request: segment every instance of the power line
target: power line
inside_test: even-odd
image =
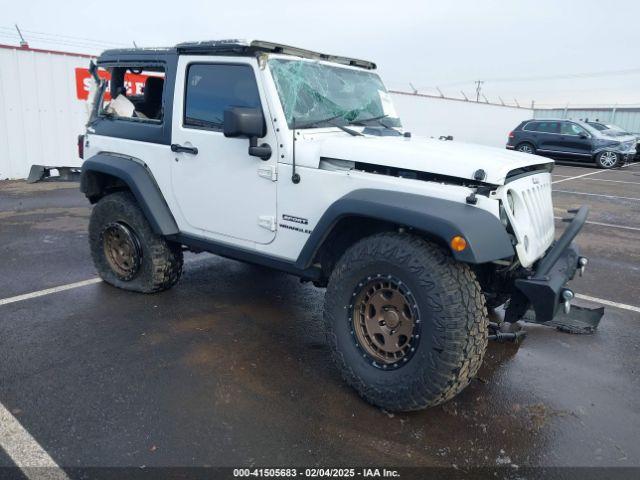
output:
[[[93,43],[103,45],[113,45],[126,46],[129,44],[122,42],[108,41],[91,38],[60,34],[21,29],[22,32],[26,34],[31,34],[32,36],[48,38],[52,40],[58,38],[62,41],[67,41],[87,43],[89,44]],[[0,26],[0,29],[12,32],[15,32],[15,29],[8,27]]]
[[[90,44],[79,42],[66,42],[57,40],[53,40],[38,38],[27,39],[34,43],[40,43],[51,44],[59,46],[68,46],[85,48],[94,50],[98,49],[114,48],[114,45],[110,44]],[[11,39],[19,43],[20,39],[16,34],[7,34],[0,32],[0,37]]]
[[[522,82],[541,81],[571,79],[597,78],[599,77],[618,76],[635,75],[640,74],[640,68],[633,68],[631,69],[617,70],[590,72],[572,73],[549,75],[518,77],[505,77],[485,78],[484,82],[499,83],[511,83]],[[468,84],[477,83],[477,80],[465,80],[437,84],[438,87],[450,87]],[[436,85],[421,86],[420,89],[436,88]]]

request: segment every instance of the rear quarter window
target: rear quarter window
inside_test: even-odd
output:
[[[537,122],[537,126],[536,131],[542,133],[559,133],[560,128],[559,123],[560,122]]]

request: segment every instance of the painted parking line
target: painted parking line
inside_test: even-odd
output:
[[[640,201],[640,198],[632,197],[620,196],[600,194],[583,192],[570,191],[560,190],[553,190],[553,193],[562,193],[567,194],[584,195],[589,196],[602,197],[612,199],[620,199],[636,201]]]
[[[0,306],[31,299],[47,295],[70,290],[94,284],[101,283],[103,279],[96,277],[90,279],[59,286],[28,293],[2,299],[0,299]],[[204,260],[207,260],[213,257],[213,255],[206,255],[200,256],[200,255],[196,258],[189,258],[184,260],[184,264],[191,264],[198,263]]]
[[[101,278],[93,278],[60,286],[20,295],[3,299],[0,299],[0,306],[43,296],[60,292],[82,287],[102,282]]]
[[[555,184],[584,177],[597,174],[603,173],[605,170],[596,170],[598,171],[591,172],[584,174],[576,176],[564,178],[559,180],[553,181],[552,184]]]
[[[600,178],[595,178],[591,177],[589,178],[585,178],[582,180],[587,181],[594,181],[605,182],[616,183],[640,185],[640,182],[625,181],[617,180],[606,179]],[[562,177],[560,178],[571,177],[568,175],[561,175],[553,174],[553,177]]]
[[[596,171],[583,174],[560,179],[552,182],[554,184],[572,180],[589,176],[609,172],[617,170],[607,170],[603,169],[601,170],[596,170]],[[640,165],[640,162],[635,162],[631,163],[628,163],[619,168],[621,169],[635,166]],[[555,176],[561,176],[560,174]]]
[[[611,228],[615,228],[628,230],[635,231],[640,231],[640,227],[635,227],[620,225],[601,222],[593,221],[587,221],[584,223],[588,224],[602,226]],[[565,217],[555,216],[553,217],[558,220],[563,220],[564,218]]]
[[[68,476],[40,445],[26,430],[9,410],[0,403],[0,446],[28,479],[33,480],[69,480]]]
[[[640,182],[622,181],[618,180],[614,180],[598,178],[586,178],[585,181],[592,181],[609,182],[614,183],[629,184],[640,185]]]
[[[581,294],[575,294],[576,298],[603,305],[640,313],[640,307],[621,303],[615,302],[608,300]]]

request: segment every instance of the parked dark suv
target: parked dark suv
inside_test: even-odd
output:
[[[595,162],[600,168],[613,168],[621,165],[625,162],[634,158],[636,151],[636,140],[634,136],[609,135],[604,131],[600,131],[584,122],[570,120],[544,119],[531,119],[523,122],[509,134],[506,148],[532,154],[537,154],[559,160],[565,160]]]

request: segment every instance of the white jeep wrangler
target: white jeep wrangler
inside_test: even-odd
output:
[[[551,195],[550,159],[492,148],[411,137],[402,127],[374,63],[259,41],[247,42],[232,40],[180,44],[173,48],[108,50],[91,69],[97,84],[91,116],[79,143],[85,157],[80,188],[94,206],[89,228],[91,250],[98,273],[107,282],[123,289],[152,293],[172,287],[181,276],[184,249],[208,252],[285,271],[326,289],[324,314],[328,341],[344,378],[369,402],[391,410],[412,410],[436,405],[453,397],[465,387],[481,365],[488,338],[488,309],[508,302],[504,320],[515,323],[530,308],[540,323],[552,320],[574,295],[565,285],[586,263],[572,242],[585,220],[588,211],[582,206],[561,238],[554,242],[554,214]]]

